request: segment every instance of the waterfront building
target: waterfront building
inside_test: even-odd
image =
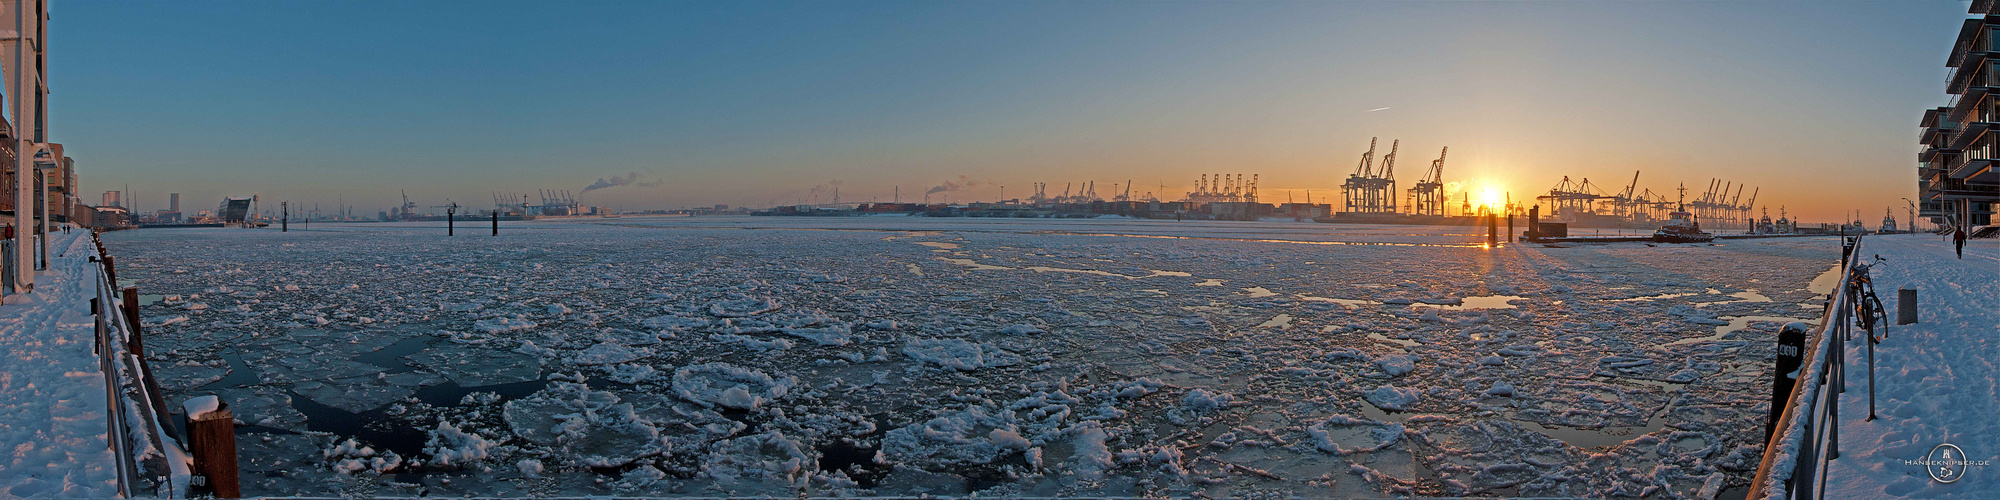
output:
[[[1975,0],[1968,11],[1976,17],[1965,19],[1945,64],[1951,70],[1946,81],[1946,93],[1952,96],[1948,105],[1926,110],[1920,123],[1922,152],[1918,155],[1919,214],[1935,223],[1971,226],[1991,225],[1995,203],[2000,203],[2000,131],[2000,95],[1993,92],[2000,89],[2000,19],[1993,0]]]

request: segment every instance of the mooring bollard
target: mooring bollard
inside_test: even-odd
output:
[[[1779,333],[1773,379],[1773,389],[1769,417],[1767,421],[1765,441],[1769,440],[1779,422],[1794,387],[1799,382],[1796,378],[1802,370],[1803,354],[1807,333],[1812,326],[1803,322],[1793,322],[1785,325]]]
[[[1917,306],[1918,301],[1917,296],[1917,289],[1906,286],[1899,289],[1898,304],[1898,325],[1905,325],[1918,323]]]
[[[187,430],[193,462],[193,473],[197,478],[195,485],[204,487],[216,497],[225,498],[240,498],[234,430],[234,417],[229,407],[214,395],[193,398],[184,404],[188,421]]]

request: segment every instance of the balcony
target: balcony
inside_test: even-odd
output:
[[[1963,178],[1968,185],[2000,185],[2000,169],[1996,169],[1996,163],[1991,160],[1986,160],[1982,163],[1969,163],[1967,167],[1970,171]]]
[[[1980,18],[1970,18],[1958,27],[1958,42],[1952,43],[1952,53],[1944,59],[1944,67],[1949,68],[1957,68],[1964,65],[1967,56],[1973,52],[1983,52],[1993,47],[1989,44],[1984,33],[1988,24],[1994,24],[1995,16],[1980,16]],[[1972,12],[1973,15],[1981,12]]]
[[[1973,122],[1965,124],[1960,130],[1956,131],[1946,143],[1945,149],[1951,152],[1963,151],[1972,146],[1974,142],[1981,139],[1996,123],[1995,122]]]
[[[1982,51],[1967,54],[1965,58],[1965,64],[1956,67],[1947,80],[1947,94],[1959,94],[1968,86],[1975,75],[1981,73],[1986,64],[1987,56],[1991,53]]]
[[[1954,98],[1942,121],[1947,124],[1954,124],[1972,121],[1995,121],[1990,117],[1995,116],[1996,109],[1989,95],[1994,88],[1991,84],[1998,83],[1994,75],[1989,72],[1967,87],[1963,93]]]
[[[1974,182],[1970,177],[1983,172],[1989,175],[1996,160],[1991,158],[1977,158],[1966,160],[1953,165],[1948,176],[1952,179]]]

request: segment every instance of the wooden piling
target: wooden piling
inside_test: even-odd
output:
[[[234,429],[233,414],[226,403],[218,403],[215,409],[195,415],[191,407],[188,417],[187,431],[193,462],[193,474],[202,478],[198,484],[218,498],[241,498],[240,493]]]
[[[131,333],[135,344],[141,333],[138,292],[135,286],[121,287],[122,309],[131,327]],[[130,349],[136,354],[142,354],[142,347],[134,346]]]
[[[118,282],[116,275],[115,258],[108,254],[104,254],[103,263],[105,273],[110,285],[117,286]]]
[[[498,210],[495,210],[492,215],[492,226],[491,228],[493,236],[497,236],[499,227],[499,214]]]

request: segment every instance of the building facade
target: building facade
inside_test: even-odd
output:
[[[1946,106],[1925,110],[1921,123],[1920,142],[1922,149],[1918,156],[1919,215],[1934,223],[1967,226],[1992,225],[1995,203],[2000,203],[2000,137],[2000,83],[2000,19],[1993,0],[1974,0],[1968,12],[1976,17],[1965,19],[1945,65],[1951,70],[1946,81],[1946,92],[1953,97]]]

